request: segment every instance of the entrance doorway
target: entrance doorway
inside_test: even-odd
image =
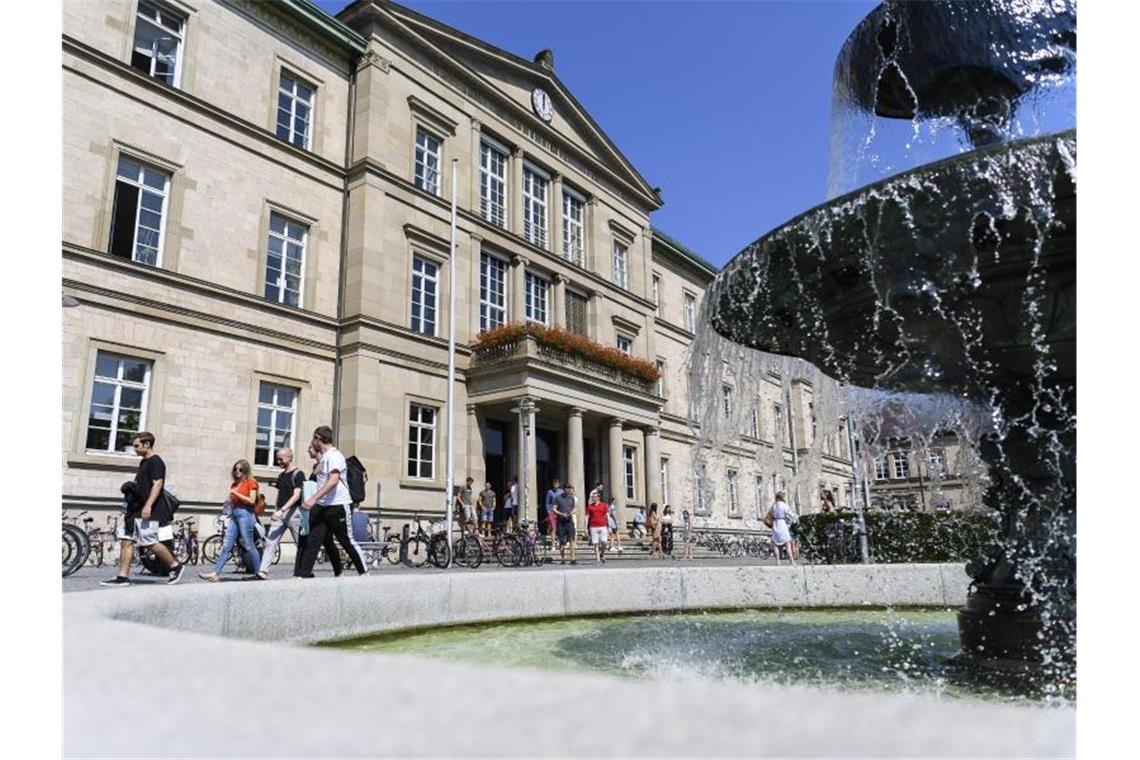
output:
[[[566,477],[562,470],[562,459],[560,455],[559,435],[557,431],[537,428],[535,442],[536,446],[536,473],[537,493],[531,495],[531,505],[527,512],[541,520],[545,517],[545,495],[550,486],[551,479],[557,477],[564,481]]]
[[[483,436],[484,458],[486,480],[490,482],[495,493],[501,500],[506,488],[508,463],[506,454],[508,441],[506,423],[500,421],[487,419],[485,423]]]

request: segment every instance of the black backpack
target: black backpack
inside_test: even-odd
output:
[[[357,504],[364,502],[366,495],[367,472],[365,468],[358,458],[353,455],[346,458],[346,477],[347,485],[352,503]]]

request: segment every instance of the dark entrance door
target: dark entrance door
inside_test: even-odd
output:
[[[500,421],[487,420],[485,424],[483,438],[486,478],[492,485],[493,490],[500,499],[505,491],[508,474],[506,453],[507,441],[507,424]],[[480,490],[483,484],[479,484]]]
[[[532,495],[531,504],[527,514],[542,521],[545,516],[545,496],[550,487],[552,479],[556,477],[564,480],[565,476],[562,472],[559,442],[559,434],[552,430],[537,428],[536,433],[536,467],[537,493]]]
[[[586,482],[581,484],[573,484],[578,492],[583,495],[583,501],[598,480],[598,469],[594,459],[594,444],[593,439],[587,438],[583,438],[583,471]]]

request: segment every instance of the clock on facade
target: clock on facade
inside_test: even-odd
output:
[[[547,92],[541,88],[535,88],[532,93],[532,103],[535,113],[546,122],[551,122],[553,114],[553,104],[551,99]]]

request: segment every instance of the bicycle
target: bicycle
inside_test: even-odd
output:
[[[74,573],[86,562],[90,548],[85,534],[77,526],[64,522],[62,526],[62,577],[66,577]]]
[[[491,550],[486,546],[485,541],[478,533],[468,529],[466,521],[460,521],[460,535],[455,541],[452,548],[454,560],[456,564],[473,569],[479,567],[482,563],[486,553]]]
[[[218,515],[214,521],[219,531],[201,543],[201,554],[206,563],[212,565],[216,562],[223,546],[225,531],[228,525],[229,517],[225,515]],[[239,531],[230,559],[235,564],[235,572],[244,573],[251,573],[256,572],[257,568],[247,569],[246,564],[246,551]],[[260,554],[264,550],[265,539],[261,531],[255,531],[255,546]],[[279,563],[281,558],[280,544],[278,543],[271,564],[275,565]]]
[[[506,567],[531,566],[540,567],[548,560],[548,550],[544,539],[538,531],[536,526],[524,519],[520,525],[520,534],[504,533],[499,535],[494,546],[494,556],[501,566]]]
[[[410,567],[421,567],[430,560],[433,565],[441,569],[447,567],[451,558],[451,547],[443,528],[435,529],[439,526],[432,526],[433,530],[430,534],[424,529],[418,513],[413,516],[412,524],[416,526],[416,532],[401,542],[400,553],[405,564]]]

